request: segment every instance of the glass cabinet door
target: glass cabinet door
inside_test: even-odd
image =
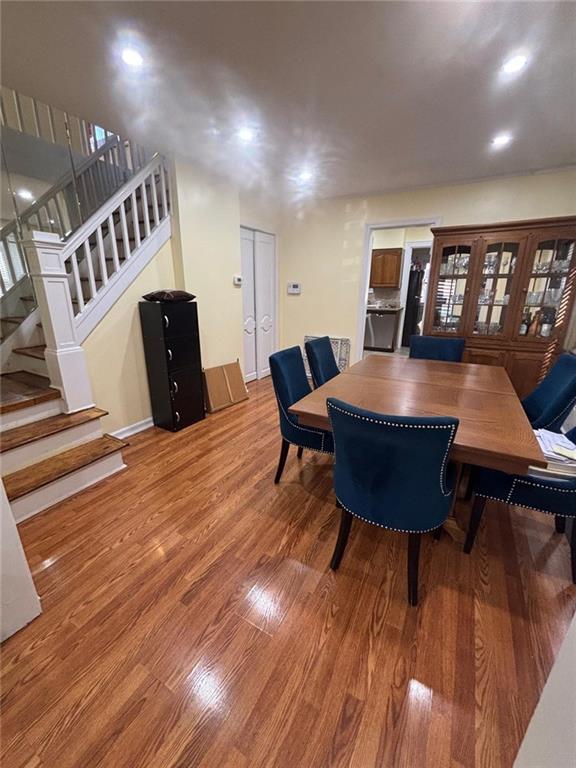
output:
[[[471,268],[472,244],[448,244],[441,247],[441,256],[433,307],[432,330],[436,332],[455,334],[463,333],[464,313],[464,305]]]
[[[473,336],[500,336],[504,334],[510,319],[510,306],[515,275],[517,271],[519,253],[522,243],[517,241],[507,242],[488,242],[481,257],[481,268],[478,287],[475,293],[474,319],[472,331]]]
[[[565,320],[568,292],[571,267],[574,260],[575,240],[567,237],[547,240],[539,240],[531,259],[527,288],[523,291],[523,305],[521,311],[521,319],[518,334],[522,337],[533,337],[537,339],[544,339],[554,335],[554,329]]]

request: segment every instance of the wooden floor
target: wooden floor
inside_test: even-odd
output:
[[[125,455],[129,469],[19,526],[45,611],[42,616],[3,645],[3,745],[6,768],[87,768],[98,766],[137,768],[306,768],[410,766],[504,768],[510,765],[576,606],[576,587],[572,586],[566,538],[555,534],[551,517],[490,505],[472,556],[466,556],[450,537],[424,539],[421,562],[421,605],[416,609],[407,606],[405,576],[406,542],[403,535],[356,523],[339,573],[328,570],[339,521],[332,502],[330,457],[307,453],[299,463],[293,448],[280,486],[271,482],[279,450],[277,416],[269,382],[251,385],[251,399],[178,434],[152,429],[133,437]]]

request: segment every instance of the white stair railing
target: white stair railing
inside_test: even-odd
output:
[[[156,154],[147,166],[134,176],[63,244],[57,234],[33,231],[24,246],[39,306],[46,342],[45,356],[52,385],[61,390],[69,412],[90,406],[92,397],[89,378],[81,344],[140,271],[170,236],[170,196],[165,159]]]

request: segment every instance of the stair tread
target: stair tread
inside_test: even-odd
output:
[[[60,414],[4,431],[0,436],[0,453],[10,450],[79,425],[84,424],[108,415],[108,411],[93,407],[71,414]]]
[[[0,319],[4,322],[20,324],[25,318],[25,316],[5,316],[7,317],[3,317]]]
[[[84,467],[88,466],[96,461],[120,450],[128,444],[107,434],[104,436],[67,450],[3,477],[4,486],[9,500],[14,500]]]
[[[19,354],[38,359],[45,359],[45,354],[46,345],[38,345],[34,346],[18,348],[14,348],[13,352]]]
[[[16,372],[5,373],[0,376],[0,413],[4,413],[33,406],[46,401],[61,398],[59,390],[51,388],[49,378],[25,371],[14,371]]]

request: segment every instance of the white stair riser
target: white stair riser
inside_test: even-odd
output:
[[[63,413],[64,411],[64,402],[60,399],[54,399],[32,406],[7,412],[0,415],[0,432],[9,429]]]
[[[16,522],[20,522],[77,493],[89,487],[126,467],[123,461],[121,451],[117,451],[82,468],[17,499],[11,501],[11,508]]]
[[[5,367],[3,372],[22,370],[35,374],[47,377],[48,371],[45,360],[32,357],[12,352],[10,359]]]
[[[73,447],[102,436],[102,431],[99,418],[34,441],[11,450],[5,451],[1,454],[2,472],[5,475],[35,463],[43,459]]]

